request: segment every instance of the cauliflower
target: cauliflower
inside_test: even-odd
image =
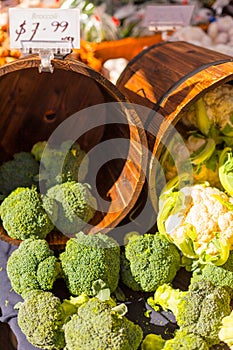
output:
[[[210,135],[213,131],[217,131],[224,135],[229,136],[233,136],[233,86],[226,83],[207,92],[182,116],[182,123],[191,128],[196,128],[201,131],[205,136]]]
[[[211,185],[222,189],[222,186],[220,182],[218,171],[218,156],[215,141],[211,138],[206,138],[201,135],[195,134],[191,134],[187,139],[182,140],[173,138],[168,148],[172,150],[172,155],[167,151],[164,152],[161,159],[161,163],[165,173],[166,180],[169,181],[182,172],[190,172],[190,180],[193,176],[193,183],[199,183],[203,181],[208,181]]]
[[[207,184],[197,184],[192,186],[185,186],[178,190],[175,186],[162,192],[159,199],[159,210],[157,220],[159,232],[167,237],[171,242],[175,243],[184,255],[192,259],[198,259],[203,263],[210,261],[218,265],[224,264],[228,258],[230,249],[232,248],[233,238],[233,198],[229,196],[220,190]]]

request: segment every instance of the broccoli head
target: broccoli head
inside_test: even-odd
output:
[[[25,335],[28,341],[35,346],[43,349],[54,350],[63,349],[65,345],[64,334],[62,329],[64,322],[64,311],[60,299],[50,292],[40,291],[31,291],[27,296],[23,302],[16,305],[18,309],[18,324],[20,328]]]
[[[62,144],[58,146],[49,144],[45,142],[39,142],[34,145],[31,152],[40,160],[40,180],[44,180],[47,188],[53,187],[55,185],[62,182],[71,181],[82,182],[87,174],[89,161],[87,156],[85,152],[81,149],[79,144],[76,142],[72,144],[72,141],[68,140],[63,142]]]
[[[31,153],[38,162],[40,162],[42,157],[43,152],[47,143],[47,141],[40,141],[33,145],[33,146],[31,150]]]
[[[39,164],[30,152],[20,152],[15,154],[14,153],[14,158],[4,163],[0,167],[0,193],[4,198],[8,195],[14,190],[19,187],[30,187],[34,184],[36,184],[35,178],[39,171]]]
[[[215,264],[208,263],[193,271],[192,278],[192,283],[197,282],[195,281],[207,280],[211,282],[213,284],[217,286],[221,286],[226,288],[231,296],[232,298],[233,296],[233,251],[230,251],[230,253],[228,259],[224,265],[219,266],[213,265]]]
[[[50,214],[51,212],[51,201],[54,202],[54,206],[58,211],[58,216],[53,214],[50,216],[56,227],[62,232],[66,234],[72,234],[76,233],[82,229],[91,219],[94,215],[96,206],[96,200],[92,194],[91,194],[89,185],[85,183],[80,183],[73,181],[68,181],[54,186],[48,189],[47,193],[43,198],[43,204],[46,211]]]
[[[40,195],[35,188],[26,188],[20,187],[13,191],[10,195],[5,198],[0,207],[0,215],[2,222],[2,224],[8,235],[12,238],[22,240],[29,238],[39,238],[44,239],[47,235],[54,227],[54,226],[46,212],[43,206],[42,200]]]
[[[201,281],[199,282],[191,283],[187,291],[174,290],[170,285],[163,285],[156,290],[153,300],[148,300],[149,304],[153,307],[153,303],[156,305],[161,305],[164,310],[171,310],[175,315],[178,326],[183,330],[188,330],[188,332],[193,333],[204,339],[208,346],[211,346],[220,343],[220,340],[218,334],[222,319],[226,316],[230,314],[231,309],[230,304],[230,295],[224,287],[214,286],[210,281]]]
[[[143,291],[148,292],[155,291],[160,284],[171,282],[174,278],[181,265],[180,264],[181,259],[180,254],[176,246],[168,241],[166,238],[158,233],[152,234],[147,233],[141,236],[137,235],[130,237],[128,242],[125,247],[125,251],[122,257],[121,264],[121,278],[124,284],[135,291]]]
[[[71,316],[71,320],[64,325],[65,340],[66,344],[65,350],[137,350],[142,340],[143,334],[140,326],[127,319],[126,316],[119,315],[109,303],[100,301],[99,299],[94,297],[84,304],[79,307],[77,313]]]
[[[34,239],[30,238],[22,241],[19,247],[12,253],[7,262],[7,273],[14,291],[23,297],[30,291],[35,289],[38,290],[51,290],[56,279],[60,277],[62,273],[60,265],[52,250],[50,250],[49,245],[46,240],[38,239]]]
[[[112,238],[100,233],[93,235],[86,235],[80,231],[75,237],[68,240],[66,244],[65,251],[60,254],[60,259],[64,275],[69,291],[74,295],[79,295],[83,293],[91,296],[96,294],[93,288],[93,283],[98,280],[102,280],[110,290],[111,292],[115,291],[118,285],[120,265],[120,248],[117,242]]]
[[[164,346],[161,350],[175,350],[179,349],[188,350],[208,350],[209,348],[208,344],[206,343],[200,335],[194,333],[190,333],[187,329],[183,329],[181,330],[177,330],[174,338],[166,341]]]

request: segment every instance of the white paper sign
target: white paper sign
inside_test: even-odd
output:
[[[152,30],[172,30],[180,27],[189,25],[193,14],[194,6],[192,5],[150,5],[146,7],[146,12],[144,17],[143,26],[147,27]]]
[[[73,48],[80,48],[80,12],[78,8],[72,9],[25,8],[18,8],[14,7],[9,9],[10,37],[10,48],[22,49],[31,45],[33,47],[37,46],[38,48],[42,47],[54,49],[60,48],[59,46],[63,47],[66,42]]]

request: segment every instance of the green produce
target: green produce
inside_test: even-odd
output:
[[[94,235],[86,235],[80,231],[75,237],[67,241],[65,251],[60,254],[60,259],[67,286],[71,294],[76,295],[80,295],[82,292],[92,297],[96,293],[94,285],[97,280],[102,280],[110,290],[110,292],[114,292],[118,286],[120,266],[120,248],[117,242],[113,239],[104,234],[98,233]]]
[[[25,335],[28,341],[33,345],[42,349],[51,350],[60,350],[64,349],[65,343],[63,325],[68,321],[70,316],[75,313],[80,305],[88,300],[84,296],[80,296],[78,300],[66,300],[62,303],[52,292],[35,290],[29,293],[24,301],[15,305],[18,310],[18,324],[20,328]]]
[[[183,329],[181,330],[177,330],[175,334],[174,338],[166,341],[164,347],[161,349],[166,350],[175,350],[179,349],[188,350],[207,350],[209,349],[209,345],[205,342],[201,336],[195,333],[190,333],[187,329]]]
[[[54,226],[44,208],[41,197],[36,188],[28,188],[20,187],[13,191],[10,195],[5,198],[0,207],[0,215],[2,222],[2,224],[8,235],[12,238],[22,240],[29,238],[39,238],[44,239],[47,235],[54,227]],[[47,200],[47,208],[51,209],[51,204],[49,200]],[[56,213],[54,205],[53,208],[53,216],[55,217]]]
[[[227,147],[222,150],[222,151],[219,158],[219,176],[221,184],[224,189],[228,194],[228,195],[233,196],[233,157],[232,148],[228,147]]]
[[[233,198],[217,188],[211,187],[207,183],[190,186],[186,186],[179,188],[178,183],[174,183],[173,187],[167,185],[161,194],[159,200],[159,209],[157,219],[158,228],[159,232],[167,237],[171,242],[175,243],[185,256],[192,259],[196,259],[203,263],[211,262],[217,265],[221,265],[225,263],[229,255],[233,240]]]
[[[184,172],[189,173],[189,178],[190,182],[197,183],[205,181],[209,182],[211,186],[215,186],[219,188],[222,188],[219,178],[218,169],[218,153],[214,139],[210,138],[206,138],[197,133],[193,133],[186,139],[180,139],[180,136],[174,136],[167,148],[163,153],[160,160],[167,182]]]
[[[91,193],[89,184],[84,183],[80,183],[73,181],[68,181],[54,186],[48,189],[47,193],[43,198],[43,203],[45,210],[49,213],[51,213],[51,203],[53,203],[54,209],[52,213],[51,219],[56,227],[62,232],[66,234],[73,234],[79,231],[91,220],[94,215],[96,206],[96,200]],[[54,215],[56,212],[57,209],[58,211],[57,215]]]
[[[43,152],[47,143],[47,141],[40,141],[36,143],[32,146],[31,153],[38,162],[40,162],[42,157]]]
[[[225,264],[221,266],[217,266],[211,263],[208,263],[201,266],[197,269],[193,271],[192,278],[192,283],[196,282],[197,281],[205,280],[209,281],[216,286],[221,286],[226,288],[231,296],[232,298],[233,296],[233,251],[230,251],[229,257]]]
[[[40,181],[44,180],[46,185],[47,189],[56,185],[67,181],[71,181],[82,182],[84,179],[88,171],[89,160],[85,152],[81,149],[79,144],[76,142],[72,144],[72,141],[64,141],[60,146],[51,145],[45,142],[40,142],[34,145],[31,152],[33,153],[36,158],[40,160],[40,173],[39,177]]]
[[[13,159],[8,161],[4,163],[0,166],[0,194],[2,198],[3,198],[10,194],[14,190],[19,187],[30,187],[36,183],[35,177],[39,172],[39,165],[38,163],[30,152],[21,152],[14,154]]]
[[[165,340],[160,336],[162,335],[152,334],[147,334],[145,338],[143,340],[141,346],[141,350],[162,350],[165,344]]]
[[[23,241],[20,245],[11,255],[8,259],[6,268],[7,274],[10,280],[12,287],[16,293],[20,294],[24,298],[28,292],[32,290],[51,290],[56,279],[62,276],[62,273],[60,265],[52,250],[50,250],[49,245],[46,240],[38,239],[34,239],[30,238]]]
[[[105,302],[101,302],[98,298],[91,298],[88,302],[82,305],[78,309],[77,314],[72,315],[71,320],[64,325],[65,338],[66,344],[65,350],[136,350],[138,349],[143,337],[142,329],[124,316],[118,314],[116,310],[112,306]]]
[[[128,243],[125,247],[125,251],[122,256],[121,273],[121,278],[124,284],[135,291],[144,291],[146,292],[155,291],[158,286],[162,284],[171,282],[174,278],[181,265],[180,253],[174,244],[169,242],[166,238],[158,233],[152,234],[147,233],[141,236],[137,235],[130,237]]]
[[[160,335],[153,334],[149,334],[144,338],[141,349],[144,350],[175,350],[179,349],[188,350],[207,350],[210,348],[209,347],[203,339],[199,335],[192,333],[190,333],[187,329],[184,329],[180,330],[176,330],[174,338],[167,340],[162,339]]]
[[[180,329],[195,334],[204,339],[208,346],[220,343],[220,340],[218,334],[222,319],[226,316],[230,314],[231,310],[230,301],[230,295],[224,287],[214,286],[210,281],[201,281],[190,284],[188,291],[175,290],[170,286],[166,284],[159,287],[154,294],[154,298],[147,300],[152,307],[159,305],[165,310],[171,310],[176,318],[177,323]]]

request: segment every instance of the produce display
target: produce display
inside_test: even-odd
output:
[[[50,146],[44,139],[36,143],[29,152],[18,152],[0,165],[0,217],[2,229],[7,238],[18,241],[18,245],[7,260],[6,273],[12,287],[11,291],[19,296],[21,301],[16,304],[18,326],[29,344],[43,350],[200,350],[233,349],[233,140],[233,84],[225,83],[208,91],[187,110],[181,112],[177,130],[181,130],[182,140],[175,135],[161,155],[160,162],[164,175],[164,179],[156,178],[159,183],[157,219],[151,232],[144,232],[142,227],[134,232],[125,231],[123,235],[124,246],[113,236],[100,232],[89,235],[85,231],[86,225],[92,221],[97,209],[97,202],[91,187],[85,180],[89,170],[89,159],[78,143],[65,142],[58,146]],[[89,2],[76,0],[72,3],[64,1],[61,8],[80,6],[83,12],[81,19],[82,38],[80,50],[74,50],[71,55],[98,70],[106,69],[115,74],[112,61],[102,66],[103,62],[95,57],[93,43],[150,33],[140,27],[144,7],[127,5],[128,17],[123,17],[120,6],[113,17],[103,9]],[[217,50],[231,50],[233,21],[230,15],[210,22],[206,31],[198,27],[183,28],[172,35],[169,40],[185,40]],[[2,31],[0,66],[21,55],[6,48],[8,40],[6,32]],[[57,250],[49,245],[48,235],[58,231],[66,236],[67,242]],[[121,58],[121,67],[128,62]],[[111,80],[117,80],[113,73]]]

